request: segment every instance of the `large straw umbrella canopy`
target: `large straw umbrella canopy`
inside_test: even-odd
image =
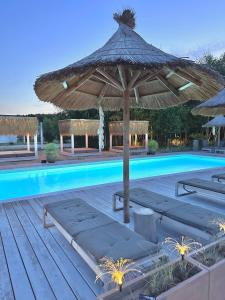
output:
[[[225,127],[225,117],[223,115],[219,115],[217,116],[202,126],[202,127],[209,128],[218,128],[218,137],[217,135],[218,142],[218,146],[220,146],[220,131],[221,127]]]
[[[129,223],[129,121],[130,117],[129,112],[130,108],[139,107],[149,109],[161,109],[178,105],[192,99],[204,100],[215,95],[223,86],[223,80],[217,73],[210,70],[191,61],[185,60],[166,53],[148,43],[139,35],[134,31],[135,25],[135,16],[132,10],[126,9],[120,14],[114,14],[114,19],[118,22],[119,26],[118,30],[114,33],[104,46],[88,56],[64,68],[43,75],[36,80],[34,88],[36,93],[40,100],[53,103],[58,106],[64,109],[79,110],[84,110],[92,108],[98,108],[100,104],[104,110],[118,110],[123,109],[124,130],[123,141],[124,146],[123,161],[124,207],[124,222]]]
[[[224,115],[225,113],[225,89],[224,89],[221,91],[216,95],[207,101],[199,105],[192,109],[192,114],[194,115],[213,116],[220,115]]]

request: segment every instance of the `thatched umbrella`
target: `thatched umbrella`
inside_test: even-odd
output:
[[[218,137],[217,135],[218,146],[220,146],[220,133],[221,127],[225,127],[225,117],[223,115],[219,115],[217,116],[202,126],[202,127],[209,128],[218,128]]]
[[[220,115],[224,115],[225,113],[225,89],[224,89],[218,93],[218,94],[207,101],[203,103],[192,109],[192,114],[194,115],[213,116]]]
[[[180,104],[192,99],[204,100],[215,95],[218,91],[222,89],[224,83],[222,78],[216,73],[204,67],[187,60],[170,55],[149,44],[133,30],[135,27],[135,19],[133,10],[125,9],[122,14],[114,14],[114,19],[119,23],[119,28],[108,41],[104,46],[85,58],[62,69],[42,75],[35,83],[34,89],[40,100],[53,103],[61,108],[73,110],[84,110],[92,108],[98,109],[100,104],[104,110],[118,110],[123,109],[124,130],[123,141],[124,149],[123,160],[124,204],[124,222],[129,222],[129,121],[130,117],[129,112],[130,108],[139,107],[149,109],[161,109]]]

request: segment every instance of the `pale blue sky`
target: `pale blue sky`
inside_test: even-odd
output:
[[[113,12],[129,7],[136,11],[137,21],[136,31],[149,42],[165,51],[182,56],[189,56],[195,59],[209,52],[219,54],[225,51],[225,0],[219,0],[191,0],[185,1],[179,0],[160,0],[156,1],[150,0],[93,0],[84,0],[80,1],[72,0],[9,0],[1,1],[0,18],[0,34],[1,38],[0,49],[0,114],[9,114],[46,113],[54,111],[50,105],[44,104],[38,100],[33,90],[33,85],[36,77],[43,73],[63,67],[87,55],[103,45],[118,27],[112,18]]]

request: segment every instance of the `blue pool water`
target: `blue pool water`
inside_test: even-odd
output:
[[[47,193],[82,187],[122,181],[122,160],[112,160],[114,161],[109,161],[58,166],[45,166],[36,168],[7,170],[0,171],[0,200],[10,199]],[[147,177],[191,171],[210,168],[225,167],[225,159],[222,158],[185,154],[186,155],[177,155],[158,157],[135,158],[130,160],[130,179],[138,179]]]

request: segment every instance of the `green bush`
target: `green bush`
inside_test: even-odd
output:
[[[184,152],[191,151],[192,149],[192,147],[190,146],[180,145],[178,146],[173,146],[161,147],[159,151],[161,153],[179,152]]]
[[[52,163],[56,161],[58,157],[58,148],[56,144],[54,143],[50,143],[45,146],[45,150],[46,158],[48,162]]]
[[[150,140],[148,144],[149,150],[151,153],[155,153],[159,148],[159,145],[157,141],[155,140]]]

